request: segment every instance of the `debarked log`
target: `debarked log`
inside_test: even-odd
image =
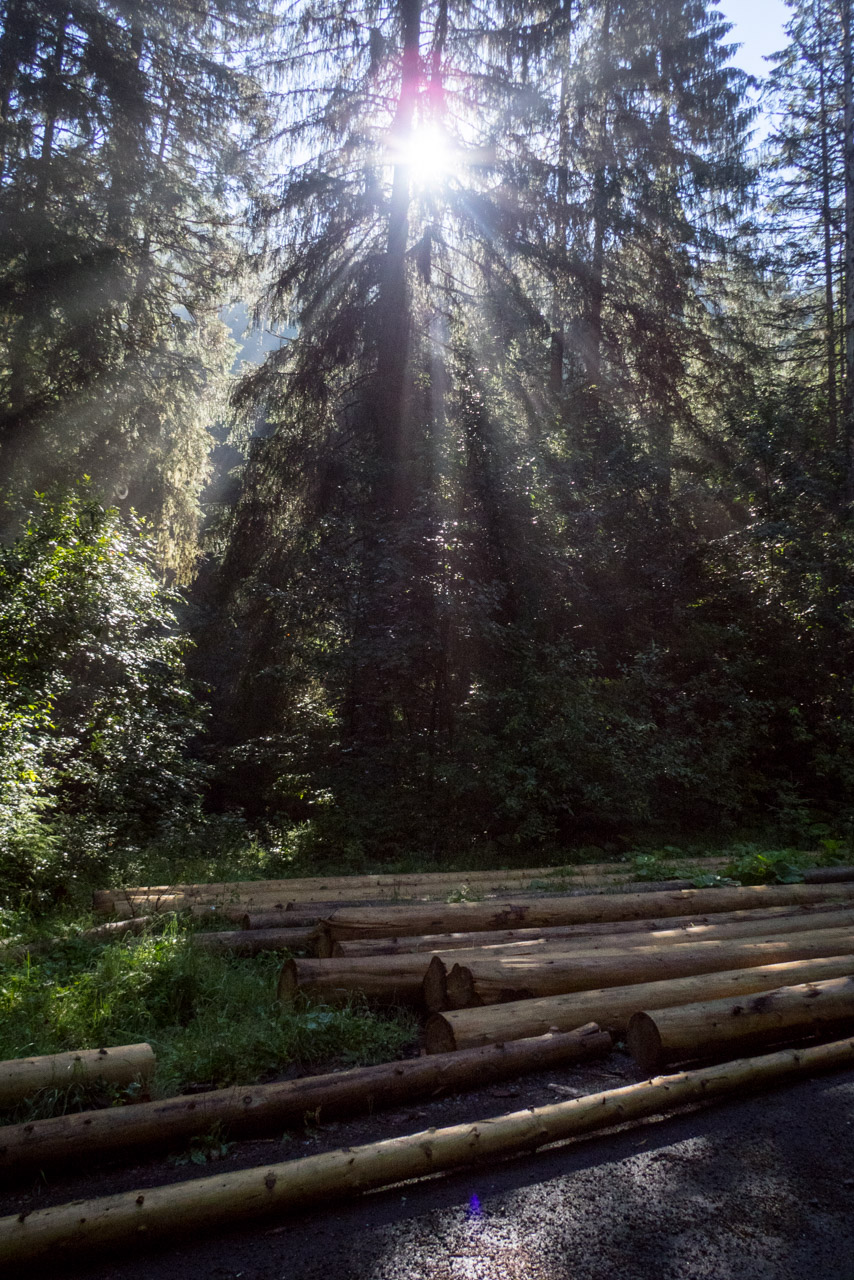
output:
[[[239,908],[230,908],[224,914],[245,930],[254,930],[295,927],[315,929],[320,923],[321,915],[306,913],[300,910],[289,910],[278,908],[265,911],[257,911],[247,912]]]
[[[385,1002],[420,1006],[423,1002],[422,985],[431,957],[421,954],[392,957],[378,957],[359,960],[311,959],[292,959],[285,962],[279,976],[277,999],[289,1004],[300,994],[316,999],[334,1003],[346,1000],[356,993]]]
[[[213,953],[253,956],[265,951],[302,950],[312,947],[315,933],[314,927],[302,928],[278,928],[247,930],[241,929],[216,932],[202,932],[191,935],[194,947]]]
[[[549,1030],[570,1030],[594,1019],[601,1027],[623,1035],[633,1013],[714,999],[735,998],[784,986],[854,975],[854,961],[849,954],[818,959],[774,964],[675,979],[607,988],[447,1012],[430,1017],[424,1034],[427,1053],[451,1051],[542,1034]]]
[[[798,916],[776,921],[744,921],[723,925],[711,923],[686,929],[663,929],[649,933],[639,931],[617,936],[569,936],[563,932],[555,938],[551,934],[532,940],[456,949],[433,951],[447,964],[456,964],[462,969],[471,962],[514,960],[546,964],[558,961],[560,957],[578,957],[612,955],[619,957],[657,955],[672,948],[693,945],[706,950],[705,943],[748,942],[752,939],[762,943],[828,930],[854,929],[854,910],[829,912],[818,920]]]
[[[544,1070],[609,1052],[612,1038],[592,1024],[571,1033],[549,1033],[540,1037],[458,1053],[429,1056],[266,1085],[224,1089],[202,1095],[182,1096],[137,1105],[68,1115],[0,1128],[0,1175],[18,1175],[24,1171],[45,1170],[90,1157],[174,1147],[215,1128],[229,1138],[281,1133],[282,1128],[302,1125],[308,1116],[313,1121],[359,1114],[450,1091],[477,1087],[531,1071]]]
[[[691,934],[701,926],[744,925],[746,935],[772,929],[785,932],[806,930],[822,926],[826,917],[840,911],[839,902],[758,908],[707,914],[546,927],[475,931],[372,939],[354,939],[331,943],[325,930],[318,930],[318,955],[344,958],[424,952],[433,953],[477,947],[537,941],[613,938],[620,946],[626,934],[640,936],[660,931],[678,929]],[[252,924],[244,927],[264,927],[252,916]],[[788,920],[802,922],[790,926]]]
[[[113,1084],[126,1085],[138,1079],[148,1080],[155,1069],[155,1056],[150,1044],[141,1043],[93,1050],[78,1050],[62,1053],[0,1062],[0,1108],[10,1107],[35,1092],[45,1088],[62,1089],[75,1085],[102,1081]]]
[[[784,962],[854,953],[854,927],[837,929],[822,929],[775,938],[742,938],[681,943],[630,949],[623,952],[582,952],[521,957],[500,956],[493,959],[469,959],[463,964],[455,963],[446,977],[448,1008],[459,1008],[615,986],[635,984]]]
[[[553,926],[711,913],[749,908],[835,901],[848,902],[854,897],[854,886],[794,884],[696,889],[644,894],[599,894],[545,897],[514,901],[343,908],[332,913],[324,922],[333,943],[352,938],[376,938],[450,932]]]
[[[854,1041],[846,1040],[802,1050],[786,1051],[659,1078],[541,1108],[532,1108],[476,1123],[426,1131],[360,1147],[322,1153],[284,1163],[62,1205],[0,1219],[0,1263],[17,1267],[49,1256],[52,1266],[93,1251],[123,1245],[157,1244],[178,1234],[184,1239],[191,1231],[214,1230],[227,1223],[279,1216],[292,1209],[439,1172],[535,1150],[548,1143],[562,1141],[700,1101],[708,1101],[854,1062]]]
[[[727,999],[701,1002],[655,1011],[635,1013],[628,1022],[627,1046],[642,1070],[652,1071],[666,1064],[734,1055],[750,1048],[779,1043],[785,1038],[803,1038],[807,1036],[839,1034],[854,1021],[854,977],[842,977],[818,982],[782,987],[736,1000]]]

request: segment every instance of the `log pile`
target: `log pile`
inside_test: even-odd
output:
[[[624,1037],[642,1073],[689,1064],[678,1074],[511,1115],[185,1184],[43,1210],[0,1221],[0,1260],[19,1264],[59,1253],[68,1258],[130,1238],[150,1241],[218,1224],[227,1216],[246,1219],[515,1152],[808,1072],[854,1064],[854,1039],[817,1043],[854,1032],[854,881],[843,868],[838,880],[788,885],[607,893],[525,894],[544,868],[514,873],[469,873],[483,900],[448,903],[439,877],[375,877],[207,886],[163,886],[100,896],[99,911],[132,922],[165,909],[225,917],[237,928],[193,935],[197,948],[248,955],[270,949],[287,951],[276,994],[287,1005],[306,997],[332,1002],[358,995],[427,1009],[424,1057],[369,1068],[38,1121],[0,1129],[0,1175],[53,1167],[82,1157],[162,1148],[217,1129],[235,1137],[279,1131],[310,1116],[342,1116],[606,1054],[614,1036]],[[737,1062],[736,1054],[771,1048],[778,1051]],[[312,946],[317,957],[299,960],[291,953]]]
[[[96,891],[93,897],[94,912],[119,918],[146,913],[209,907],[224,909],[241,907],[244,914],[268,914],[273,911],[312,908],[329,910],[332,906],[367,902],[443,899],[465,887],[471,897],[484,898],[506,893],[522,894],[554,888],[558,892],[581,892],[623,885],[630,877],[631,868],[623,863],[603,863],[551,868],[540,867],[494,871],[478,870],[414,874],[323,877],[278,880],[144,886]],[[726,860],[717,858],[703,860],[703,867],[715,872],[722,869]],[[664,881],[660,887],[688,886],[690,881]],[[656,889],[656,884],[634,885],[635,891]]]
[[[702,1002],[736,1000],[792,985],[842,979],[854,974],[854,890],[849,880],[835,884],[730,887],[588,897],[541,897],[502,903],[416,904],[338,909],[330,914],[318,932],[318,960],[288,960],[281,971],[278,998],[290,1002],[302,995],[334,1002],[359,992],[385,1001],[423,1006],[434,1015],[425,1026],[427,1053],[447,1052],[573,1029],[593,1020],[615,1034],[625,1035],[632,1016]],[[818,1023],[800,1021],[803,1034],[818,1034]],[[746,1045],[766,1043],[758,1030],[745,1038]],[[697,1061],[709,1055],[695,1045]]]

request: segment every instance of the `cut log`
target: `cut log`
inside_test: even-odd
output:
[[[275,909],[268,911],[246,912],[241,909],[233,909],[233,914],[229,912],[229,917],[237,922],[242,929],[249,930],[290,927],[311,928],[316,931],[321,919],[319,914],[307,915],[301,911],[293,910]]]
[[[312,947],[315,933],[314,927],[302,928],[281,928],[211,932],[201,932],[191,936],[194,947],[213,953],[226,953],[243,956],[253,956],[265,951],[304,950]]]
[[[662,929],[650,932],[639,930],[611,936],[574,934],[567,930],[544,930],[539,938],[509,943],[478,945],[445,951],[438,948],[431,953],[463,967],[472,961],[530,958],[535,964],[541,958],[577,955],[610,954],[624,956],[631,952],[656,954],[675,945],[700,944],[705,942],[746,941],[751,938],[767,941],[820,930],[854,928],[854,910],[827,912],[817,919],[803,916],[788,916],[776,921],[760,920],[744,920],[723,925],[712,923],[684,928]],[[422,952],[396,951],[390,954],[426,954]]]
[[[72,1258],[119,1245],[157,1244],[177,1234],[184,1240],[191,1231],[214,1230],[230,1222],[269,1218],[305,1206],[422,1176],[538,1149],[542,1146],[674,1109],[699,1100],[708,1101],[854,1062],[854,1041],[846,1040],[798,1051],[786,1051],[664,1077],[540,1108],[532,1108],[477,1123],[430,1130],[360,1147],[323,1153],[279,1164],[74,1203],[14,1215],[0,1220],[0,1264],[19,1267],[47,1257],[53,1269]]]
[[[379,957],[360,960],[302,959],[286,961],[280,973],[276,998],[286,1003],[292,1002],[298,993],[314,999],[334,1003],[346,1000],[356,993],[385,1002],[421,1006],[423,1002],[422,983],[431,958],[422,954],[393,957]]]
[[[763,928],[778,930],[777,923],[795,919],[803,922],[799,929],[822,927],[827,916],[839,912],[838,902],[814,904],[759,908],[737,911],[669,918],[665,917],[562,926],[480,931],[362,940],[354,939],[331,943],[328,930],[319,930],[322,940],[318,947],[318,954],[339,957],[361,957],[419,952],[438,953],[469,948],[551,939],[615,938],[621,945],[625,934],[642,935],[668,929],[679,929],[691,932],[703,925],[745,924],[749,927],[745,937],[753,930],[761,933]]]
[[[703,1002],[650,1012],[635,1013],[628,1022],[627,1045],[642,1070],[651,1072],[664,1064],[733,1056],[749,1048],[779,1044],[782,1040],[840,1033],[854,1021],[854,977],[843,977],[814,983],[782,987],[734,1001],[727,999]]]
[[[819,884],[842,883],[854,880],[854,866],[837,866],[835,867],[809,868],[803,872],[804,882],[808,884]]]
[[[737,998],[782,986],[854,975],[852,956],[840,956],[739,969],[672,980],[637,984],[446,1012],[429,1018],[425,1034],[425,1043],[428,1053],[449,1051],[539,1035],[549,1030],[570,1030],[593,1020],[612,1032],[624,1034],[631,1014],[714,999]]]
[[[517,902],[490,902],[340,909],[325,921],[332,943],[352,938],[376,938],[434,933],[564,925],[730,911],[748,908],[851,900],[854,890],[851,885],[811,885],[798,884],[685,890],[663,893],[539,897]]]
[[[474,1088],[536,1070],[545,1070],[609,1052],[612,1038],[592,1024],[573,1033],[549,1033],[544,1036],[465,1052],[418,1058],[272,1084],[220,1090],[203,1095],[183,1096],[127,1107],[80,1113],[0,1128],[0,1174],[19,1176],[23,1171],[46,1170],[88,1158],[172,1147],[216,1129],[229,1138],[277,1134],[291,1126],[301,1126],[307,1117],[327,1119],[355,1115],[454,1090]]]
[[[178,894],[170,894],[147,899],[131,900],[116,899],[105,904],[97,905],[93,902],[93,909],[97,914],[109,916],[115,920],[125,920],[145,915],[181,912],[191,905],[189,900]]]
[[[465,885],[481,893],[505,892],[510,888],[520,891],[533,884],[542,888],[552,885],[562,891],[624,881],[633,869],[624,863],[578,865],[574,867],[425,873],[419,874],[352,876],[145,886],[96,891],[92,898],[95,911],[109,912],[117,904],[139,905],[178,896],[197,903],[271,903],[312,899],[329,903],[350,898],[354,901],[400,897],[413,898],[433,896],[451,892]],[[716,869],[724,864],[725,859],[703,859],[703,867]],[[648,882],[641,882],[636,889],[655,888]],[[659,882],[672,888],[676,882],[672,879]]]
[[[154,1071],[155,1057],[151,1046],[145,1043],[92,1050],[79,1050],[24,1059],[14,1059],[0,1062],[0,1108],[8,1108],[41,1089],[62,1089],[79,1084],[88,1084],[99,1080],[107,1083],[125,1085],[139,1079],[148,1080]]]
[[[854,955],[854,927],[839,929],[827,929],[775,938],[753,938],[670,944],[666,946],[637,947],[621,952],[578,952],[568,955],[546,953],[532,958],[500,956],[494,959],[469,959],[463,964],[455,963],[447,977],[447,998],[452,1009],[615,986],[635,984],[762,965],[848,954]]]

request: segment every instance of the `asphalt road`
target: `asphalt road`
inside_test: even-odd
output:
[[[805,1081],[763,1094],[552,1148],[536,1155],[393,1189],[251,1229],[187,1241],[160,1251],[119,1255],[70,1271],[57,1260],[45,1273],[82,1275],[98,1280],[608,1280],[854,1280],[854,1071]],[[359,1122],[330,1126],[318,1134],[291,1138],[288,1155],[309,1152],[557,1100],[547,1081],[564,1078],[551,1075]],[[73,1193],[58,1185],[28,1201],[42,1203],[164,1181],[162,1161],[114,1175],[93,1171],[88,1187],[75,1180]],[[226,1167],[272,1162],[285,1156],[277,1144],[250,1144],[226,1162]],[[597,1087],[621,1084],[620,1063]],[[187,1177],[189,1170],[174,1168],[169,1178]]]

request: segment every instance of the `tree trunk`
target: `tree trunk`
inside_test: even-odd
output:
[[[843,155],[845,206],[844,249],[844,347],[843,424],[846,503],[848,509],[854,500],[854,50],[852,44],[851,0],[842,0],[843,36],[844,124]]]
[[[279,1135],[284,1127],[301,1127],[308,1116],[316,1121],[359,1114],[450,1091],[473,1088],[527,1072],[559,1066],[609,1052],[612,1039],[592,1024],[571,1033],[559,1033],[458,1053],[423,1057],[267,1085],[224,1089],[203,1095],[181,1096],[134,1106],[68,1115],[4,1128],[0,1132],[0,1174],[19,1176],[25,1170],[44,1170],[93,1157],[172,1147],[217,1128],[229,1137]]]
[[[377,957],[360,960],[304,959],[286,961],[280,973],[276,998],[290,1004],[298,994],[329,1002],[345,1001],[357,993],[385,1002],[420,1006],[423,1001],[422,984],[431,958],[422,954],[387,957]]]
[[[851,957],[846,955],[691,976],[685,978],[624,986],[454,1011],[433,1015],[426,1026],[425,1043],[428,1053],[449,1051],[539,1035],[549,1030],[570,1030],[594,1019],[603,1027],[618,1034],[624,1034],[633,1013],[712,999],[734,998],[787,985],[847,976],[854,971]]]
[[[666,947],[637,948],[624,952],[579,952],[574,955],[549,955],[527,958],[468,959],[464,964],[456,963],[447,975],[448,1007],[457,1009],[509,1001],[657,981],[728,970],[847,954],[854,956],[854,927],[830,929],[780,938],[754,938],[672,944]]]
[[[226,918],[233,919],[245,930],[257,930],[285,927],[311,928],[315,933],[320,921],[320,916],[305,915],[297,910],[276,909],[269,911],[245,912],[239,909],[225,909],[221,914]]]
[[[704,1102],[821,1071],[849,1065],[854,1059],[854,1041],[846,1040],[802,1050],[781,1052],[665,1077],[540,1108],[530,1108],[477,1123],[430,1130],[360,1147],[328,1152],[279,1164],[48,1208],[0,1219],[0,1262],[19,1267],[38,1259],[50,1258],[52,1267],[95,1250],[145,1243],[159,1243],[174,1235],[185,1240],[190,1232],[216,1229],[225,1223],[275,1217],[298,1207],[327,1204],[331,1199],[475,1163],[493,1162],[500,1157],[531,1152],[546,1144],[561,1141],[699,1101]]]
[[[830,433],[834,449],[839,445],[839,422],[836,361],[836,332],[834,286],[833,234],[834,230],[831,203],[831,185],[829,143],[829,128],[826,79],[827,71],[827,51],[822,10],[823,0],[818,0],[815,11],[819,43],[817,65],[818,69],[821,182],[824,281],[825,285],[825,338],[827,369],[826,379]]]
[[[848,976],[817,982],[779,988],[737,1001],[727,999],[702,1002],[649,1013],[635,1013],[628,1022],[627,1047],[642,1070],[651,1071],[668,1063],[727,1057],[734,1053],[817,1035],[839,1034],[854,1021],[854,977]]]
[[[296,928],[241,929],[234,931],[202,932],[192,935],[193,946],[211,953],[221,953],[245,956],[253,956],[263,951],[301,950],[310,949],[313,945],[316,932],[314,927]]]
[[[615,922],[602,925],[583,925],[524,930],[490,931],[383,940],[347,941],[334,944],[332,955],[339,959],[429,952],[464,964],[468,958],[536,955],[543,952],[616,951],[679,942],[799,933],[824,928],[854,926],[854,910],[828,910],[819,906],[819,915],[795,912],[788,908],[771,909],[778,914],[772,915],[766,910],[738,913],[721,913],[722,918],[708,917],[654,921],[651,928],[644,927],[648,922]],[[742,916],[737,920],[730,919],[730,915]]]
[[[112,1084],[129,1084],[137,1079],[148,1079],[153,1073],[155,1065],[154,1052],[148,1043],[91,1050],[80,1050],[31,1058],[0,1061],[0,1108],[12,1107],[22,1099],[44,1088],[60,1089],[100,1080]]]
[[[333,942],[351,939],[398,937],[435,933],[552,926],[723,912],[758,907],[809,904],[836,901],[847,903],[854,895],[850,885],[797,885],[725,887],[639,894],[533,897],[526,900],[341,909],[332,913],[324,923]]]

